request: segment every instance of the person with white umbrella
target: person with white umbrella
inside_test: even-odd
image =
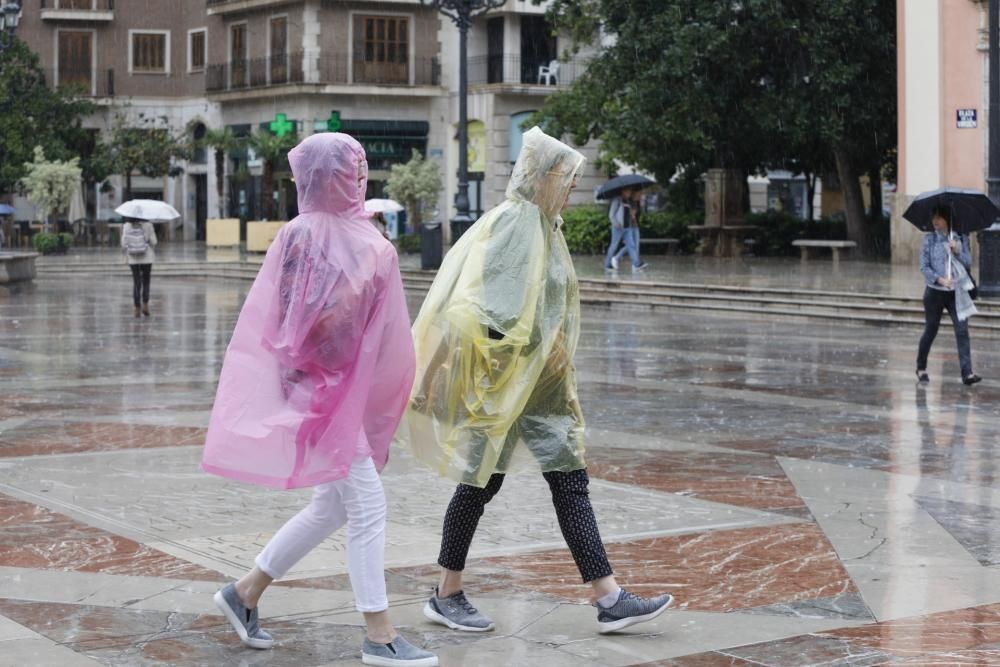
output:
[[[179,218],[179,213],[166,203],[153,200],[132,200],[121,205],[115,211],[125,218],[121,236],[121,246],[133,276],[133,291],[134,317],[150,316],[149,299],[152,265],[155,259],[154,249],[157,244],[157,238],[152,221],[164,221]]]

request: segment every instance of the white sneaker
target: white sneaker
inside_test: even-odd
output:
[[[613,256],[611,260],[611,265],[613,270],[618,270],[619,268],[619,259],[617,256]]]

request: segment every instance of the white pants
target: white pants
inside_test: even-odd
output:
[[[256,559],[257,567],[274,579],[280,579],[294,565],[335,531],[347,524],[347,563],[358,612],[380,612],[388,608],[384,574],[384,559],[386,503],[383,487],[372,458],[354,460],[347,478],[316,486],[310,504],[285,524],[273,537]]]

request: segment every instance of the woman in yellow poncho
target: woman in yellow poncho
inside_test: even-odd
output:
[[[443,569],[440,583],[424,609],[426,617],[455,629],[480,632],[493,629],[493,622],[470,604],[462,590],[462,571],[480,516],[509,473],[526,463],[539,466],[550,488],[560,527],[583,579],[593,587],[600,632],[611,632],[658,616],[673,600],[669,594],[646,600],[618,588],[601,541],[589,495],[583,441],[584,423],[577,395],[573,359],[579,335],[579,295],[575,271],[561,230],[561,214],[585,160],[582,155],[536,128],[525,133],[523,147],[514,168],[503,203],[484,214],[448,253],[413,327],[417,360],[416,378],[403,431],[418,459],[459,483],[445,516],[439,564]]]

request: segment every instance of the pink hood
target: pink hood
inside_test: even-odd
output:
[[[311,486],[345,477],[355,457],[372,456],[379,471],[386,464],[390,442],[408,398],[415,368],[409,318],[395,250],[374,227],[363,208],[367,167],[362,146],[345,134],[322,134],[309,137],[288,154],[297,184],[300,215],[279,230],[243,306],[224,361],[203,455],[203,469],[223,477],[279,488]]]

